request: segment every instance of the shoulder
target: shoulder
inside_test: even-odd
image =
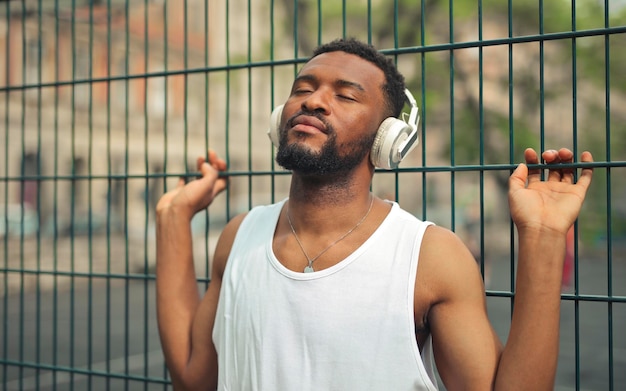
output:
[[[420,251],[416,286],[425,287],[421,294],[426,294],[431,305],[460,297],[466,294],[474,293],[482,296],[484,291],[479,268],[469,249],[457,235],[448,229],[431,224],[425,231]]]
[[[249,221],[260,221],[264,224],[271,224],[277,220],[280,211],[286,200],[269,205],[265,205],[257,206],[247,212],[237,215],[228,222],[224,228],[219,238],[215,249],[215,253],[213,259],[213,271],[218,276],[222,276],[232,248],[239,231],[245,228],[244,220]],[[248,226],[247,231],[254,227]]]
[[[217,242],[213,259],[213,271],[219,276],[223,275],[230,252],[240,226],[245,218],[249,214],[246,212],[236,216],[227,223],[222,232]]]

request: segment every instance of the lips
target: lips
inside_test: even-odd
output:
[[[327,134],[327,128],[323,121],[316,117],[309,115],[301,114],[293,118],[291,122],[291,129],[298,131],[312,132],[318,131]]]

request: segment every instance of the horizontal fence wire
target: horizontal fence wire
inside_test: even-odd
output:
[[[11,176],[0,178],[4,182],[43,181],[57,180],[56,181],[89,180],[97,179],[102,180],[149,179],[178,178],[194,179],[198,178],[198,173],[174,172],[172,173],[152,173],[129,175],[69,175],[45,176],[41,175],[25,176]],[[510,172],[516,168],[517,164],[486,164],[482,165],[442,166],[416,167],[407,168],[401,167],[395,168],[393,172],[404,173],[445,172],[458,172],[469,171],[473,172],[490,171],[501,171]],[[582,163],[560,163],[560,168],[566,169],[570,168],[574,169],[591,168],[617,168],[626,167],[626,161],[601,161],[603,162]],[[252,169],[244,171],[229,171],[221,172],[217,175],[224,178],[242,176],[247,176],[290,175],[290,172],[262,171],[256,171]],[[537,169],[543,170],[552,168],[549,164],[528,164],[527,166],[530,170]],[[388,170],[376,169],[376,172],[388,172]]]
[[[151,78],[230,71],[249,69],[304,64],[308,58],[296,58],[292,59],[251,62],[212,67],[140,73],[124,76],[111,76],[99,78],[98,77],[45,83],[37,83],[0,87],[0,92],[18,91],[23,90],[77,85],[84,84],[92,85],[98,83],[104,83],[116,81],[126,81]],[[524,43],[541,42],[553,40],[571,39],[581,37],[605,36],[611,34],[619,34],[626,33],[626,26],[610,27],[602,29],[546,34],[530,36],[505,38],[489,40],[460,42],[445,44],[381,50],[381,52],[391,56],[406,54],[415,54],[460,49],[477,48]]]

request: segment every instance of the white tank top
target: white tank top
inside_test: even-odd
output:
[[[236,236],[224,274],[213,333],[213,339],[218,353],[219,373],[218,390],[306,391],[311,390],[408,390],[437,390],[432,357],[432,346],[430,337],[420,353],[416,342],[414,316],[414,289],[420,246],[426,228],[430,223],[418,220],[394,203],[388,216],[370,238],[348,257],[332,267],[313,273],[298,273],[285,268],[274,255],[272,248],[273,236],[280,212],[286,200],[277,204],[254,208],[243,221]]]

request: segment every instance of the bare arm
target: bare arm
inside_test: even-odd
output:
[[[517,282],[515,304],[509,337],[501,358],[496,381],[496,389],[535,390],[553,390],[558,354],[560,307],[560,290],[567,231],[577,218],[592,178],[592,169],[583,169],[578,182],[574,184],[573,169],[559,169],[557,164],[572,162],[574,154],[566,148],[558,151],[547,151],[543,153],[544,160],[556,166],[549,171],[547,180],[541,181],[539,170],[530,170],[522,163],[509,178],[509,201],[512,218],[518,228],[519,244]],[[538,156],[534,150],[528,148],[525,153],[526,163],[538,163]],[[593,161],[590,152],[584,152],[581,159],[584,163]]]
[[[213,383],[213,371],[205,371],[210,366],[216,366],[213,344],[205,344],[206,349],[192,349],[192,325],[201,321],[206,321],[214,311],[219,293],[219,272],[214,274],[216,283],[211,282],[205,299],[201,302],[197,284],[192,252],[191,219],[197,212],[207,207],[212,201],[226,186],[226,180],[218,177],[218,172],[226,169],[226,163],[210,151],[208,164],[203,158],[198,158],[198,167],[203,177],[187,184],[181,181],[175,189],[165,194],[160,200],[157,206],[157,317],[163,352],[176,389],[192,389],[187,385],[194,384],[201,380],[206,384]],[[207,365],[202,373],[193,369],[191,363],[202,362]],[[218,269],[218,262],[214,262],[214,269]]]
[[[418,280],[433,281],[427,290],[433,295],[430,319],[436,362],[441,376],[448,390],[553,390],[557,362],[561,280],[566,233],[577,217],[591,179],[591,169],[584,169],[577,184],[573,184],[572,170],[551,169],[547,180],[541,182],[539,170],[529,172],[526,165],[522,163],[510,178],[509,200],[512,218],[518,228],[519,242],[517,281],[514,313],[507,343],[503,348],[489,323],[485,307],[485,300],[476,265],[471,265],[471,255],[454,235],[443,230],[428,230],[420,261]],[[559,151],[546,151],[543,156],[547,163],[571,162],[573,157],[570,151],[563,149]],[[526,163],[538,163],[537,153],[530,149],[525,152]],[[587,151],[581,156],[584,162],[592,161],[591,155]]]
[[[191,331],[187,330],[179,335],[182,343],[171,346],[181,354],[184,347],[189,346],[186,352],[188,356],[185,361],[168,363],[168,368],[172,377],[176,390],[216,390],[218,380],[218,368],[217,353],[212,340],[212,335],[223,275],[231,248],[239,226],[245,215],[243,214],[232,219],[224,229],[216,247],[214,258],[210,284],[205,296],[199,304],[192,320]]]
[[[438,372],[448,390],[473,390],[482,391],[492,389],[498,361],[502,346],[488,319],[483,285],[479,269],[471,253],[464,244],[455,234],[444,228],[434,226],[427,229],[421,251],[416,284],[416,302],[425,296],[431,304],[428,320],[433,340],[434,353]]]

